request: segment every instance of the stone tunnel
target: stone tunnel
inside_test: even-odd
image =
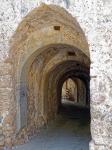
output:
[[[112,68],[112,35],[112,4],[111,0],[85,0],[81,1],[77,0],[1,0],[0,3],[1,8],[0,11],[0,150],[11,150],[12,148],[15,150],[94,150],[112,150]]]
[[[47,5],[43,4],[38,8],[36,8],[29,13],[23,20],[18,27],[14,35],[11,40],[11,44],[10,55],[8,59],[12,65],[12,76],[13,94],[11,99],[12,103],[9,115],[13,115],[12,119],[11,117],[10,130],[13,132],[7,132],[7,126],[4,134],[7,138],[7,133],[10,138],[10,142],[8,142],[6,137],[6,146],[10,146],[23,143],[30,137],[36,134],[39,130],[41,128],[46,125],[51,121],[55,119],[59,113],[63,110],[62,98],[62,89],[63,85],[66,80],[71,79],[76,83],[77,87],[77,105],[90,108],[90,56],[89,52],[88,43],[84,34],[81,28],[76,19],[72,17],[69,13],[62,8],[58,6],[54,5]],[[13,138],[16,137],[16,139]],[[89,147],[89,141],[88,144]]]

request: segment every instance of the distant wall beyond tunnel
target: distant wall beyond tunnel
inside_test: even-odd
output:
[[[65,81],[64,82],[62,88],[61,99],[61,103],[72,101],[72,103],[76,104],[77,105],[84,106],[88,105],[89,107],[90,102],[89,104],[90,99],[88,99],[87,94],[88,91],[87,90],[86,85],[83,80],[80,79],[75,77],[71,77],[73,78],[69,78]],[[89,86],[88,87],[89,89]]]

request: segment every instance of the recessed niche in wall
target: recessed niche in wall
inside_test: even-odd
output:
[[[66,53],[68,54],[66,55],[71,56],[76,56],[75,52],[70,51]]]
[[[54,30],[56,30],[60,31],[60,26],[54,26]]]

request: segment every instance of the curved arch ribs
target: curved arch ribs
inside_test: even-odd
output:
[[[10,52],[10,57],[12,61],[13,67],[13,73],[14,81],[13,79],[14,93],[14,98],[16,102],[17,109],[16,118],[16,133],[20,132],[24,128],[28,135],[34,134],[37,129],[48,121],[56,116],[56,114],[60,96],[60,89],[65,80],[70,77],[74,79],[77,78],[81,79],[84,83],[87,90],[89,90],[89,71],[90,67],[89,50],[87,41],[85,36],[76,19],[71,16],[67,11],[62,8],[58,6],[52,5],[43,5],[38,8],[36,8],[28,14],[20,24],[15,33],[12,39],[12,44]],[[86,103],[89,103],[89,92],[88,94]]]

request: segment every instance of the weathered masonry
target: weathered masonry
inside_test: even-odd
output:
[[[62,93],[62,89],[65,81],[70,79],[75,83],[74,88],[76,88],[76,95],[74,99],[82,104],[89,106],[90,104],[91,118],[91,135],[90,150],[112,150],[112,73],[111,69],[112,63],[111,59],[112,41],[111,32],[112,34],[112,17],[111,2],[105,2],[102,0],[95,0],[94,2],[91,0],[76,2],[63,0],[62,3],[58,0],[54,2],[50,1],[43,1],[47,4],[43,4],[36,6],[37,2],[27,2],[13,1],[9,0],[9,1],[0,2],[2,8],[0,11],[0,54],[0,149],[4,148],[10,148],[18,143],[20,144],[27,140],[31,136],[35,134],[44,124],[46,124],[56,116],[61,103]],[[9,9],[6,8],[8,4]]]

